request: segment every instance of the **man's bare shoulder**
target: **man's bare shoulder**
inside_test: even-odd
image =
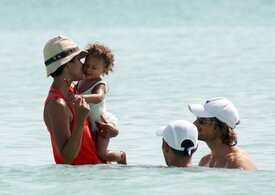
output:
[[[228,160],[227,158],[226,168],[237,168],[247,170],[255,170],[257,169],[256,166],[252,160],[247,153],[239,148],[235,147],[233,151],[227,156]]]

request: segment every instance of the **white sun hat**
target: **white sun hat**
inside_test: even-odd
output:
[[[237,126],[236,125],[240,123],[240,120],[238,112],[236,108],[233,104],[232,102],[225,98],[221,97],[215,97],[208,100],[203,104],[190,104],[188,105],[189,109],[196,117],[203,118],[210,118],[215,117],[226,124],[233,129]]]
[[[44,62],[46,66],[47,77],[54,72],[61,66],[73,59],[76,55],[80,55],[81,58],[85,57],[88,53],[88,52],[84,50],[80,50],[80,49],[73,40],[65,36],[61,35],[55,37],[50,39],[46,44],[43,51],[44,55]]]
[[[198,144],[198,133],[197,128],[193,123],[183,120],[177,120],[165,126],[160,127],[156,132],[157,137],[158,136],[162,136],[165,142],[171,147],[176,150],[182,151],[186,150],[190,156],[193,149],[196,149]],[[186,140],[193,142],[192,143],[187,149],[184,144]]]

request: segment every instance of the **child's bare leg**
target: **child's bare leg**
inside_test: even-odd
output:
[[[107,161],[116,162],[119,164],[127,164],[126,159],[126,153],[124,152],[118,152],[110,150],[108,150],[109,139],[104,138],[104,137],[99,134],[97,134],[96,141],[96,146],[100,159],[103,160]]]

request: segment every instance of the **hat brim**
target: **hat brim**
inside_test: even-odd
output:
[[[61,66],[67,63],[72,60],[75,56],[79,55],[81,59],[87,56],[88,54],[89,53],[85,50],[79,50],[74,53],[64,58],[60,59],[59,60],[54,62],[48,66],[47,67],[47,73],[46,71],[47,77],[54,72]]]
[[[83,58],[87,56],[88,54],[89,53],[85,50],[81,50],[79,54],[80,58]]]
[[[163,133],[166,127],[167,126],[163,126],[161,127],[156,131],[156,135],[159,136],[163,136]]]
[[[201,104],[189,104],[188,107],[191,113],[192,112],[196,117],[207,118],[216,117],[214,116],[205,110],[205,107]]]
[[[61,64],[63,65],[67,63],[72,60],[72,59],[78,55],[80,56],[80,59],[83,58],[88,55],[88,52],[85,50],[78,50],[78,51],[62,59],[64,60],[61,60]]]

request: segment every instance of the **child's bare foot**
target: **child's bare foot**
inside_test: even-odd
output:
[[[124,151],[120,151],[121,155],[121,160],[116,163],[120,164],[124,164],[127,165],[127,161],[126,154]]]

